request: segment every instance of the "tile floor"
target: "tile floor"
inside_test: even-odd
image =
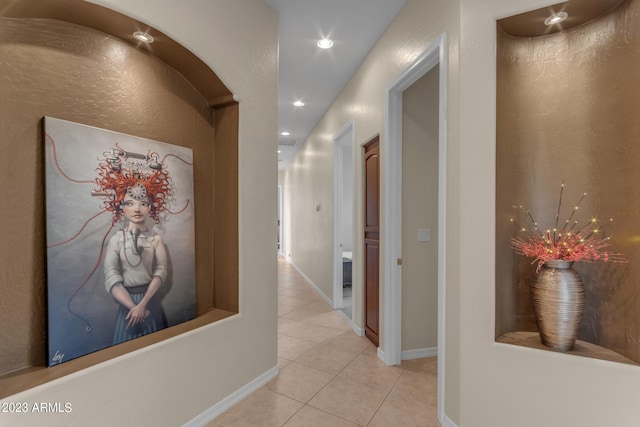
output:
[[[388,367],[376,357],[376,348],[364,337],[358,337],[339,314],[332,309],[305,281],[285,259],[278,259],[278,344],[280,375],[209,423],[206,427],[280,427],[323,427],[360,426],[383,427],[439,426],[436,413],[437,391],[437,358],[428,358],[405,361],[399,366]]]

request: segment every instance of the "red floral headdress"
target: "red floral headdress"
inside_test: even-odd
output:
[[[171,179],[168,173],[158,161],[158,153],[149,153],[145,155],[124,151],[116,144],[116,148],[104,154],[104,161],[99,164],[97,169],[98,177],[95,181],[98,187],[92,194],[103,197],[106,210],[113,213],[113,225],[123,216],[123,201],[126,194],[138,199],[149,198],[150,206],[150,215],[157,224],[159,220],[159,214],[167,208],[167,201],[172,196],[171,185]]]

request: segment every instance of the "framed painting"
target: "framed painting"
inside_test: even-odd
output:
[[[52,366],[171,326],[194,318],[196,314],[195,287],[195,250],[193,168],[193,154],[191,149],[53,118],[44,117],[44,145],[46,200],[46,245],[48,324],[48,365]]]

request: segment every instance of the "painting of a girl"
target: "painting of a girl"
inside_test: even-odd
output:
[[[171,195],[168,174],[162,170],[160,165],[148,172],[141,170],[139,166],[132,170],[123,167],[121,160],[116,157],[111,162],[100,165],[99,171],[100,177],[97,181],[100,187],[99,193],[105,193],[109,195],[105,201],[106,209],[113,213],[115,223],[124,215],[128,223],[110,238],[104,257],[104,273],[106,290],[119,304],[114,328],[113,345],[165,328],[167,324],[163,308],[156,297],[157,292],[166,280],[168,272],[168,255],[162,236],[151,232],[147,223],[149,219],[159,223],[158,214],[165,209],[167,197]]]
[[[49,321],[48,331],[49,365],[61,363],[79,356],[149,334],[195,317],[195,240],[193,210],[193,171],[191,150],[186,148],[47,117],[45,121],[47,245],[47,285]]]

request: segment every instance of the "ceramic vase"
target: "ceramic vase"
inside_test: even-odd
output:
[[[576,340],[585,305],[585,297],[584,288],[580,276],[572,267],[573,262],[560,260],[549,260],[542,266],[531,287],[531,300],[536,321],[542,343],[546,346],[558,351],[567,351],[572,349]]]

